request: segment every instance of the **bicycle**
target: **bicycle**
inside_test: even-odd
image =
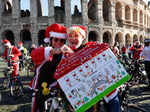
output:
[[[24,62],[23,60],[23,64],[27,73],[28,78],[30,74],[30,73],[34,71],[34,65],[32,61],[32,58],[30,56],[26,56]]]
[[[54,83],[50,85],[48,89],[50,90],[50,93],[46,95],[43,95],[41,91],[43,90],[33,89],[32,88],[32,93],[35,94],[31,97],[35,97],[37,96],[41,99],[40,102],[42,105],[43,103],[42,110],[39,111],[46,112],[72,112],[74,111],[70,109],[73,109],[67,100],[65,96],[61,90],[62,89],[54,88],[54,86],[56,86]]]
[[[23,89],[24,89],[22,84],[21,81],[20,76],[13,76],[13,69],[14,71],[13,66],[14,62],[12,61],[8,63],[8,67],[7,68],[4,72],[4,78],[2,82],[2,88],[5,89],[10,88],[10,95],[13,96],[19,96],[23,95]]]
[[[130,91],[130,87],[131,87],[128,81],[127,83],[126,83],[119,88],[119,98],[122,112],[127,112],[132,109],[133,110],[137,111],[135,112],[140,112],[138,111],[142,112],[146,112],[146,110],[138,106],[135,105],[137,104],[129,103],[128,98]]]
[[[132,84],[141,84],[141,83],[145,84],[149,81],[147,81],[147,76],[145,71],[144,62],[143,60],[135,60],[133,59],[131,63],[129,70],[128,68],[128,72],[131,76],[131,79],[129,80],[132,80]]]
[[[121,61],[125,63],[123,64],[126,65],[125,68],[127,71],[131,76],[130,80],[124,84],[119,87],[119,96],[121,107],[122,112],[127,112],[132,109],[133,110],[137,111],[136,112],[140,111],[141,112],[145,112],[147,111],[142,108],[138,106],[135,105],[137,104],[133,104],[129,103],[128,98],[128,97],[130,93],[130,88],[135,85],[137,84],[144,83],[145,83],[146,77],[143,71],[145,70],[144,68],[143,61],[141,60],[132,60],[134,59],[130,60],[129,58],[129,60],[125,62],[126,61]]]

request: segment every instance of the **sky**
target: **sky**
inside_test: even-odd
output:
[[[29,1],[31,0],[21,0],[21,9],[25,9],[23,10],[29,9],[30,11],[30,2]],[[81,9],[80,0],[71,0],[71,13],[73,13],[74,7],[74,5],[78,5],[79,10],[81,13]],[[48,3],[46,2],[49,0],[42,0],[42,7],[44,7],[43,12],[44,12],[44,16],[47,16],[48,14],[48,9],[47,11],[48,7]],[[56,6],[60,6],[60,0],[54,0],[54,5]],[[143,0],[147,3],[149,1],[150,1],[150,0],[145,0]],[[90,0],[88,0],[88,1],[89,1]]]
[[[29,9],[30,11],[30,2],[29,1],[31,0],[21,0],[21,9],[25,9],[23,10]],[[74,5],[78,5],[79,11],[81,11],[81,6],[78,4],[80,4],[80,0],[71,0],[71,8],[72,6],[71,11],[73,14],[74,6]],[[44,7],[43,11],[44,9],[44,16],[47,16],[48,14],[48,9],[47,11],[48,7],[48,3],[46,2],[49,0],[42,0],[42,7]],[[60,6],[60,0],[54,0],[54,5],[56,6]],[[89,1],[90,0],[88,0],[88,1]]]

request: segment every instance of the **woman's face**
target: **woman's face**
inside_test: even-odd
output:
[[[62,47],[65,43],[66,40],[65,39],[61,39],[56,37],[53,37],[52,41],[52,45],[54,48],[58,48]]]

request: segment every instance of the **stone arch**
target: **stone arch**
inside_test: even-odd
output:
[[[88,41],[98,41],[99,36],[97,32],[95,31],[90,31],[88,35]]]
[[[125,18],[126,20],[130,20],[131,17],[130,8],[127,4],[125,7]]]
[[[71,0],[71,11],[72,15],[77,16],[81,15],[81,10],[82,12],[81,7],[81,0],[75,0],[77,1]],[[77,9],[78,9],[78,10],[77,11]]]
[[[24,48],[25,46],[28,50],[31,46],[32,42],[31,34],[29,30],[25,29],[23,29],[24,30],[21,30],[20,35],[20,39],[24,44]]]
[[[111,10],[111,4],[110,0],[103,0],[103,15],[104,21],[110,21],[110,17],[109,19],[110,16]]]
[[[133,43],[138,40],[138,37],[135,33],[133,36]]]
[[[20,17],[29,17],[30,15],[30,0],[26,0],[25,3],[26,1],[26,5],[24,5],[24,0],[20,0],[20,10],[21,8],[20,13]]]
[[[58,23],[64,23],[65,17],[65,0],[54,0],[54,13],[55,21]]]
[[[128,32],[125,36],[125,45],[127,46],[131,45],[131,37],[129,33]]]
[[[110,32],[108,31],[107,31],[103,33],[103,43],[106,43],[111,44],[111,40],[112,36]]]
[[[141,35],[139,39],[140,43],[144,43],[144,37]]]
[[[141,9],[140,12],[140,24],[143,24],[143,13]]]
[[[118,2],[116,3],[115,12],[115,16],[117,21],[121,20],[122,18],[122,7],[120,2]]]
[[[119,43],[119,46],[123,44],[123,37],[121,32],[118,32],[115,37],[115,44],[116,42]]]
[[[45,30],[40,30],[38,33],[38,43],[39,45],[43,45],[44,43],[45,34]]]
[[[12,13],[12,5],[11,1],[7,0],[8,1],[4,1],[4,13]]]
[[[134,9],[133,12],[133,21],[136,22],[137,22],[137,9]]]
[[[81,24],[82,22],[82,16],[83,6],[81,6],[81,0],[71,0],[71,8],[72,22],[71,20],[72,24]],[[95,18],[95,8],[92,8],[95,6],[93,2],[92,2],[89,8],[88,9],[88,13],[87,11],[88,17],[91,17]],[[89,18],[91,19],[93,18]]]
[[[6,39],[10,41],[13,46],[15,43],[15,38],[14,33],[10,30],[5,30],[2,34],[2,39]]]
[[[38,13],[37,14],[40,18],[40,16],[44,16],[44,11],[47,7],[48,10],[48,1],[46,0],[37,0],[37,7],[38,7],[37,9]],[[42,3],[46,2],[45,3],[45,4]],[[47,3],[47,4],[46,5],[46,3]],[[48,13],[47,14],[48,16]]]
[[[88,18],[94,21],[95,19],[96,21],[97,13],[97,7],[96,6],[97,4],[95,0],[88,0]]]

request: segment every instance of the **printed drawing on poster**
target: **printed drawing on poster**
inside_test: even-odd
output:
[[[125,82],[129,79],[129,75],[126,71],[122,65],[110,49],[106,49],[106,50],[98,54],[94,57],[83,64],[77,67],[73,70],[68,73],[62,77],[58,79],[58,81],[67,98],[71,104],[75,111],[80,112],[87,109],[95,103],[97,102],[97,99],[101,99],[110,92],[112,91],[120,85]]]

